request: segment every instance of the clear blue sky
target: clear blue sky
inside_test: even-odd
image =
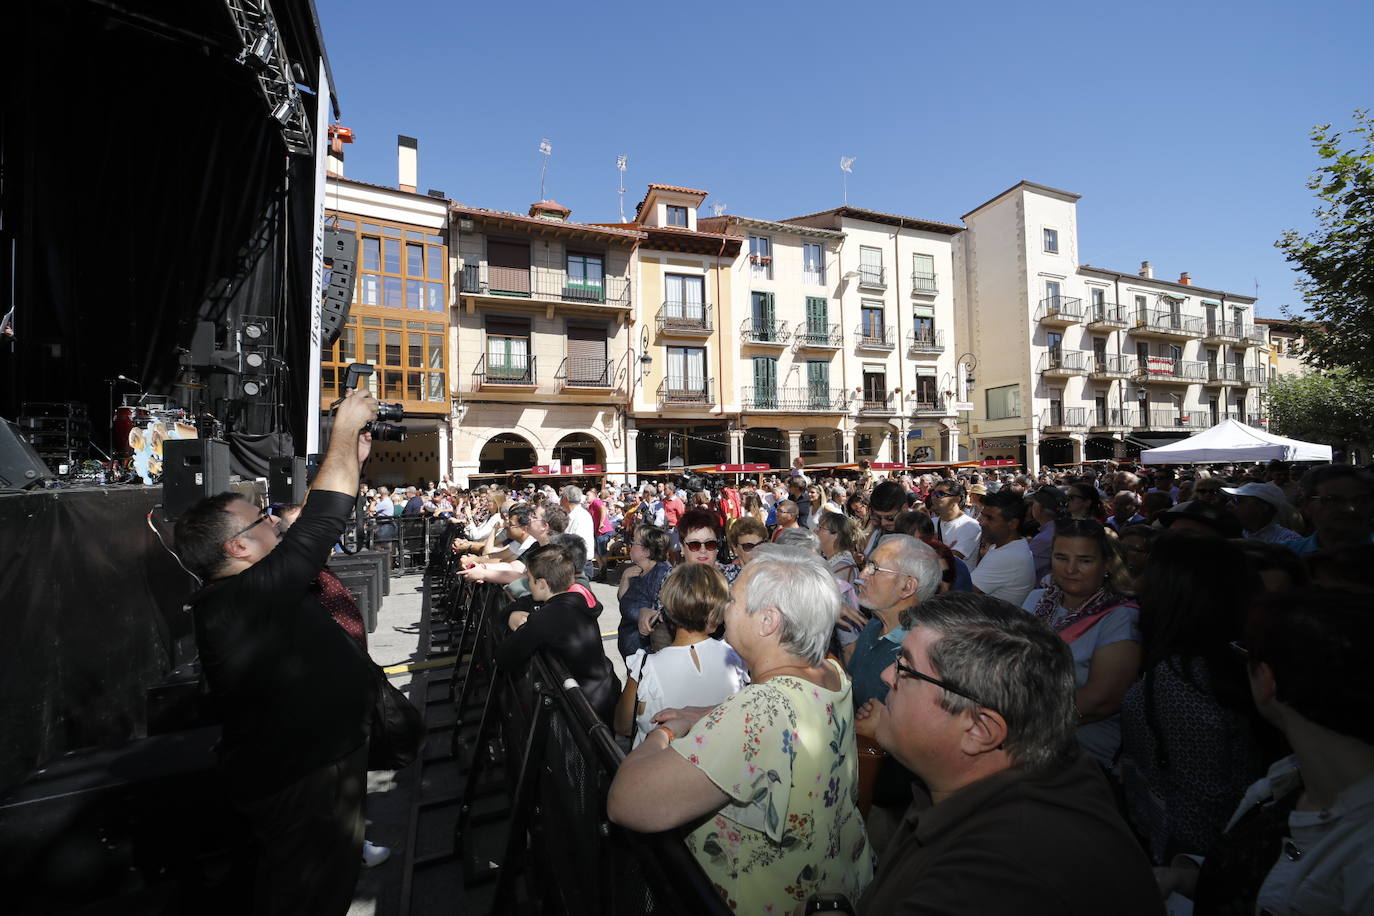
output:
[[[468,204],[523,212],[538,196],[541,136],[554,143],[546,190],[582,221],[613,221],[618,217],[616,156],[628,155],[626,215],[651,181],[704,188],[732,214],[777,219],[841,204],[840,155],[855,156],[848,197],[853,205],[949,222],[1023,178],[1080,193],[1080,260],[1129,272],[1148,258],[1163,279],[1187,269],[1198,285],[1251,295],[1259,282],[1259,314],[1277,317],[1283,304],[1298,304],[1291,271],[1272,243],[1285,228],[1309,228],[1314,201],[1304,182],[1317,163],[1308,135],[1315,123],[1348,124],[1352,110],[1370,105],[1374,5],[1367,2],[1008,3],[653,3],[466,3],[429,0],[317,0],[343,115],[358,141],[346,150],[347,176],[395,185],[397,133],[419,139],[419,185]]]

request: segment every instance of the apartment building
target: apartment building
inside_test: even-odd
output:
[[[831,295],[814,326],[827,325],[840,345],[840,377],[850,406],[845,416],[844,447],[848,460],[867,459],[880,462],[958,461],[962,456],[956,405],[963,397],[954,322],[956,296],[953,251],[961,226],[847,206],[783,220],[786,225],[823,229],[842,234]]]
[[[959,305],[957,335],[971,351],[977,369],[970,426],[973,458],[1014,458],[1030,467],[1122,456],[1128,446],[1151,447],[1173,441],[1230,417],[1258,426],[1267,374],[1263,352],[1265,333],[1252,317],[1255,298],[1195,285],[1187,272],[1174,281],[1155,278],[1148,261],[1134,274],[1081,264],[1076,216],[1078,194],[1023,181],[964,215],[967,231],[956,239],[955,255]]]
[[[1281,319],[1271,319],[1259,318],[1255,322],[1267,332],[1269,342],[1268,355],[1268,369],[1270,382],[1284,375],[1305,375],[1313,370],[1302,355],[1302,347],[1305,329],[1304,322]]]

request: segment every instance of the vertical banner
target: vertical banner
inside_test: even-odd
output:
[[[318,62],[315,128],[315,159],[311,298],[310,343],[307,368],[309,380],[307,398],[306,455],[320,452],[320,414],[322,337],[321,314],[323,283],[323,249],[324,215],[326,200],[326,168],[329,136],[331,88],[323,57]]]

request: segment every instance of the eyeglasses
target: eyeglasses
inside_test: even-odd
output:
[[[252,529],[259,524],[272,517],[271,508],[262,510],[257,518],[253,522],[236,532],[225,540],[230,540],[239,537]]]
[[[860,570],[862,575],[871,577],[879,572],[887,572],[895,575],[908,576],[911,575],[895,569],[881,567],[872,562],[867,562]]]
[[[739,549],[747,552],[751,551],[762,543],[762,541],[756,541],[746,542],[742,541],[737,545]]]
[[[894,522],[901,513],[901,510],[890,512],[871,511],[870,514],[873,518],[881,522]]]
[[[684,546],[691,551],[699,551],[703,550],[712,551],[716,550],[720,543],[714,539],[704,541],[688,541],[684,542]]]
[[[922,673],[909,665],[899,656],[894,662],[898,676],[903,676],[928,682],[985,708],[997,712],[995,708],[983,702],[968,692],[950,683]]]

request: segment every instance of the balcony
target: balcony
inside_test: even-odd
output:
[[[939,418],[953,415],[952,403],[945,398],[941,397],[931,401],[920,400],[908,401],[908,405],[911,409],[911,413],[914,418]]]
[[[1238,340],[1232,343],[1233,348],[1245,348],[1264,345],[1266,336],[1262,327],[1251,325],[1244,328]]]
[[[1232,386],[1245,384],[1245,367],[1232,364],[1218,363],[1207,363],[1208,373],[1205,383],[1210,387]]]
[[[1129,322],[1126,317],[1127,313],[1124,307],[1117,303],[1100,302],[1090,305],[1087,317],[1087,328],[1094,330],[1101,330],[1108,331],[1127,328]]]
[[[909,350],[912,354],[922,354],[937,355],[943,352],[945,348],[944,330],[914,329],[908,334]]]
[[[1176,340],[1200,339],[1204,333],[1204,319],[1185,317],[1169,310],[1141,310],[1135,314],[1133,324],[1127,331],[1138,338]]]
[[[1093,410],[1090,416],[1089,431],[1095,433],[1109,433],[1126,431],[1138,427],[1138,412],[1134,410],[1113,408],[1102,408]]]
[[[1105,355],[1101,357],[1095,356],[1090,367],[1089,375],[1093,380],[1129,379],[1137,374],[1138,369],[1136,357],[1128,355]]]
[[[746,345],[783,347],[791,337],[787,322],[749,318],[742,322],[740,328],[741,340]]]
[[[1041,430],[1046,433],[1061,433],[1085,430],[1087,426],[1086,408],[1082,407],[1060,408],[1051,407],[1043,411],[1041,417]]]
[[[1176,360],[1171,358],[1151,356],[1145,365],[1137,369],[1136,378],[1143,382],[1166,384],[1178,384],[1185,385],[1202,382],[1207,378],[1207,364],[1199,361]]]
[[[1219,344],[1237,344],[1242,339],[1244,329],[1241,323],[1236,321],[1216,320],[1207,320],[1205,324],[1203,339],[1204,343]]]
[[[858,269],[858,286],[863,289],[886,290],[885,268],[881,266],[867,265],[861,265]]]
[[[875,326],[862,324],[855,329],[856,341],[856,348],[872,350],[891,350],[895,348],[894,335],[892,326]]]
[[[698,380],[669,378],[661,382],[657,390],[657,400],[660,408],[708,408],[714,406],[712,395],[713,379]]]
[[[934,295],[938,294],[938,279],[936,274],[930,274],[917,272],[913,272],[911,279],[912,289],[912,293],[916,295]]]
[[[797,328],[793,335],[794,346],[800,349],[820,349],[835,350],[843,347],[843,336],[839,324],[813,324],[809,322]]]
[[[1050,378],[1063,378],[1089,375],[1090,353],[1083,351],[1053,349],[1041,355],[1038,370],[1042,376]]]
[[[801,413],[845,413],[849,407],[846,390],[821,387],[771,388],[747,386],[742,388],[741,408],[750,411],[771,411]]]
[[[489,268],[484,272],[480,263],[463,266],[459,281],[459,290],[462,294],[603,306],[627,310],[632,304],[629,278],[607,276],[591,278],[570,275],[564,270],[540,268],[533,269]]]
[[[1040,301],[1036,314],[1036,321],[1043,325],[1053,327],[1066,327],[1079,323],[1082,319],[1082,299],[1073,297],[1061,296],[1048,297]]]
[[[1200,409],[1194,411],[1178,410],[1149,410],[1145,416],[1144,425],[1137,429],[1182,431],[1208,429],[1212,424],[1206,410]]]
[[[574,389],[607,390],[613,388],[613,361],[599,358],[575,357],[565,357],[558,369],[555,376],[563,390]]]
[[[1245,367],[1240,382],[1241,386],[1254,387],[1267,387],[1268,381],[1268,377],[1264,369],[1254,367]]]
[[[1234,418],[1249,426],[1257,428],[1266,428],[1268,421],[1267,415],[1253,414],[1247,414],[1242,417],[1238,416]]]
[[[713,332],[712,313],[712,306],[708,304],[686,302],[674,300],[666,300],[656,315],[657,334],[664,335],[698,337],[708,336]]]
[[[516,354],[508,354],[494,360],[489,353],[484,353],[479,359],[478,363],[472,374],[474,390],[498,388],[529,388],[537,386],[536,357]]]
[[[864,391],[862,400],[859,404],[859,415],[891,415],[895,413],[894,397],[890,395],[885,395],[880,392]]]

